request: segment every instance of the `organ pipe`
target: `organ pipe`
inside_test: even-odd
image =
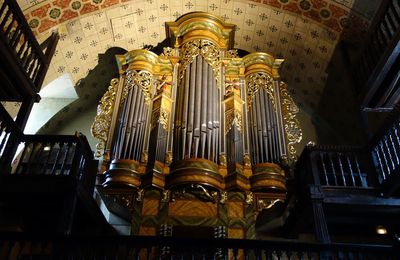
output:
[[[285,179],[281,165],[294,165],[296,158],[295,144],[301,140],[301,131],[296,116],[298,110],[287,90],[287,86],[280,80],[279,68],[283,60],[277,59],[268,54],[259,52],[240,57],[232,50],[234,35],[234,25],[228,24],[211,15],[204,13],[193,13],[166,24],[167,37],[171,40],[171,47],[165,47],[163,53],[158,55],[148,50],[134,50],[116,57],[120,72],[120,80],[115,80],[101,100],[96,118],[92,128],[93,134],[100,140],[97,155],[104,154],[103,166],[106,178],[105,185],[116,183],[127,183],[135,188],[150,185],[165,189],[171,189],[187,185],[204,185],[220,190],[236,189],[251,190],[264,189],[268,187],[285,190]]]

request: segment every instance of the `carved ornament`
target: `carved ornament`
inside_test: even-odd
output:
[[[261,88],[263,88],[268,94],[272,103],[275,108],[275,101],[273,87],[273,78],[268,74],[264,72],[258,72],[250,74],[246,77],[247,87],[247,108],[249,111],[254,97],[257,92]]]
[[[288,152],[288,158],[289,164],[293,164],[297,159],[296,150],[294,145],[302,140],[302,129],[300,128],[300,124],[296,116],[299,111],[298,107],[294,102],[292,98],[289,94],[285,83],[281,82],[280,85],[281,104],[282,108],[282,113],[284,121],[284,128],[286,133]]]
[[[110,126],[111,121],[115,102],[115,96],[118,88],[119,80],[115,78],[111,80],[110,85],[107,91],[101,99],[97,108],[97,114],[93,123],[91,127],[91,132],[94,137],[99,140],[98,144],[96,145],[96,149],[95,156],[100,157],[103,155],[104,149],[108,138]]]
[[[189,64],[193,62],[196,56],[201,55],[212,68],[217,82],[217,86],[219,87],[221,82],[220,78],[221,72],[221,62],[220,55],[221,57],[221,52],[217,45],[213,42],[209,40],[200,40],[196,40],[190,41],[182,45],[181,50],[181,62],[182,66],[180,66],[179,77],[181,79],[183,79],[184,73],[189,65]]]

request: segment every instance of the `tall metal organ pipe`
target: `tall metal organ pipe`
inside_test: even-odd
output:
[[[117,136],[114,146],[113,159],[129,159],[139,161],[142,153],[143,143],[144,136],[147,118],[147,108],[142,90],[134,84],[130,89],[125,99],[121,113],[118,120],[119,124],[119,128]]]
[[[254,94],[249,111],[250,129],[250,139],[252,151],[251,156],[253,166],[254,164],[269,162],[279,163],[282,155],[279,148],[279,137],[275,105],[268,91],[261,86],[260,89]]]
[[[191,158],[204,158],[212,161],[216,163],[218,158],[219,128],[219,113],[217,104],[219,97],[216,80],[212,68],[201,55],[197,55],[191,65],[190,63],[184,72],[183,77],[179,84],[175,108],[175,122],[174,136],[173,157],[175,161]]]

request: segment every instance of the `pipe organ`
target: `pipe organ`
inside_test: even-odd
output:
[[[254,204],[257,210],[277,200],[284,200],[286,191],[284,166],[292,164],[296,161],[296,152],[293,145],[301,140],[301,130],[295,116],[298,110],[288,93],[286,85],[281,81],[278,71],[283,60],[277,59],[267,53],[255,52],[240,58],[233,48],[234,25],[226,23],[210,14],[198,12],[184,15],[175,21],[166,23],[166,31],[171,43],[160,56],[146,49],[130,51],[116,57],[120,74],[119,79],[113,79],[109,89],[100,101],[98,112],[92,127],[92,134],[99,139],[96,155],[103,158],[103,173],[101,179],[103,189],[126,188],[136,190],[136,201],[143,199],[148,190],[159,190],[159,203],[176,203],[189,194],[206,203],[220,204],[228,200],[230,192],[241,192],[246,205]]]

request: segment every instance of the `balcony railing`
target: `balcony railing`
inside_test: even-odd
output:
[[[306,147],[298,163],[297,167],[299,172],[298,176],[303,184],[315,184],[324,186],[357,187],[365,188],[372,186],[369,182],[367,169],[368,153],[360,147],[353,147],[315,146],[311,145]]]
[[[34,93],[38,93],[42,84],[50,62],[55,50],[59,38],[58,33],[53,33],[45,43],[41,47],[38,43],[29,26],[20,8],[15,0],[0,0],[0,39],[2,43],[3,54],[6,60],[12,60],[17,63],[19,70],[26,79],[31,88],[32,89],[28,89],[30,96]],[[16,86],[12,86],[16,89],[22,88],[20,86]],[[46,48],[45,52],[43,52],[43,48]]]
[[[375,16],[376,17],[370,26],[369,33],[365,41],[365,45],[358,59],[357,67],[355,66],[355,73],[358,83],[359,91],[363,91],[363,100],[362,107],[368,109],[392,109],[394,105],[398,102],[399,86],[399,80],[400,74],[398,73],[399,63],[398,52],[399,54],[400,26],[400,4],[398,0],[383,0],[380,8]]]
[[[24,135],[2,106],[0,104],[0,167],[2,170],[1,174],[40,175],[59,175],[70,176],[77,179],[84,184],[87,189],[93,191],[94,187],[95,174],[97,173],[97,162],[94,158],[86,137],[78,133],[74,135]],[[93,167],[90,172],[88,167]]]
[[[320,244],[281,240],[277,241],[229,239],[196,239],[190,238],[127,236],[111,237],[59,237],[45,238],[38,236],[29,237],[18,235],[3,234],[0,238],[0,259],[9,259],[13,257],[17,259],[398,259],[399,251],[390,245]]]
[[[400,105],[397,105],[386,119],[381,129],[371,141],[371,146],[370,148],[379,183],[386,188],[386,195],[390,195],[398,189],[400,188]]]

